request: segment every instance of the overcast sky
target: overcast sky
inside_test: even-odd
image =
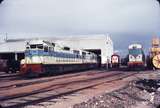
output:
[[[109,33],[115,44],[115,49],[122,49],[127,48],[127,45],[133,42],[141,42],[145,46],[149,45],[150,40],[153,35],[160,35],[160,8],[158,2],[155,0],[4,0],[0,6],[0,34],[8,33],[9,38],[10,37],[17,36],[14,34],[34,34],[43,36],[60,35],[67,35],[100,34],[105,34]],[[34,35],[30,35],[31,38]]]

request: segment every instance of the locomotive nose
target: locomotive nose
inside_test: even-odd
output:
[[[23,75],[27,72],[27,65],[25,64],[21,64],[20,69],[20,74]]]
[[[22,76],[23,75],[26,76],[24,75],[29,76],[27,75],[33,74],[34,77],[34,73],[35,75],[43,73],[43,69],[41,64],[21,64],[20,72]],[[31,75],[31,76],[32,76],[32,75]]]
[[[25,62],[25,59],[22,59],[20,65],[20,74],[22,75],[26,73],[27,66]]]

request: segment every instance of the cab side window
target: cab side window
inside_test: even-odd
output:
[[[30,45],[31,50],[32,49],[36,49],[37,46],[35,45]]]
[[[39,49],[43,49],[43,45],[37,45],[38,50]]]
[[[44,46],[44,52],[48,52],[48,47],[46,46]]]

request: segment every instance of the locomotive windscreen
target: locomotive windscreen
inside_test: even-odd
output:
[[[129,54],[135,55],[142,54],[142,50],[140,49],[130,49],[129,52]]]

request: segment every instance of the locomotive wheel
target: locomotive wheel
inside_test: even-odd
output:
[[[155,68],[156,68],[160,69],[160,54],[155,56],[154,56],[152,60],[152,62]]]

